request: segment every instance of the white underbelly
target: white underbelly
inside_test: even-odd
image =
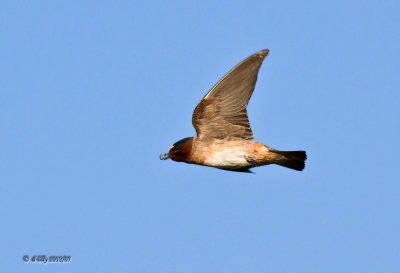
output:
[[[228,149],[221,151],[217,151],[212,154],[210,154],[207,158],[204,163],[207,165],[216,167],[233,168],[243,167],[247,167],[251,166],[247,159],[249,156],[248,154],[242,151],[235,149]]]

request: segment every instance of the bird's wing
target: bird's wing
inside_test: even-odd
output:
[[[266,49],[258,52],[241,62],[229,72],[211,89],[199,103],[195,109],[192,119],[192,123],[195,128],[199,138],[216,138],[237,137],[245,139],[253,139],[253,134],[248,119],[246,107],[254,90],[259,69],[264,59],[270,50]]]

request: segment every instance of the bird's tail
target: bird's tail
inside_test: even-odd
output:
[[[275,164],[289,168],[299,171],[303,170],[305,166],[305,160],[307,159],[306,152],[304,151],[279,151],[275,150],[271,152],[273,152],[279,155],[274,161]]]

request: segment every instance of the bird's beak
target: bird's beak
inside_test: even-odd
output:
[[[160,160],[165,160],[169,158],[169,153],[164,153],[166,154],[161,154],[160,156]]]

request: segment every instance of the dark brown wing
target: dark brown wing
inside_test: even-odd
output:
[[[199,103],[195,109],[192,119],[193,126],[195,127],[198,137],[203,138],[216,138],[237,137],[247,139],[253,139],[253,134],[248,120],[246,108],[255,86],[259,69],[264,59],[270,50],[265,49],[249,57],[240,63],[224,76],[206,95]]]

